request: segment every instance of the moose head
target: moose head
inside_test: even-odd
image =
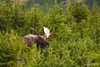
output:
[[[46,39],[46,38],[50,38],[50,35],[54,32],[53,30],[50,34],[50,30],[48,28],[44,27],[43,26],[45,35],[41,36],[39,32],[38,32],[33,28],[32,27],[30,28],[35,34],[36,32],[36,35],[30,34],[23,36],[22,35],[22,39],[24,39],[25,43],[29,46],[31,47],[33,42],[37,45],[38,48],[40,45],[40,48],[46,48],[44,47],[49,46],[49,44],[47,40]]]

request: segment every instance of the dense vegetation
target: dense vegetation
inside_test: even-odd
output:
[[[23,10],[18,4],[15,4],[9,0],[7,0],[6,3],[4,3],[0,2],[0,67],[44,67],[100,67],[100,13],[98,5],[95,3],[94,2],[93,8],[94,9],[90,11],[88,7],[88,6],[83,3],[80,6],[80,3],[76,2],[72,6],[71,3],[69,3],[65,6],[68,6],[64,9],[63,10],[62,5],[58,5],[56,1],[55,2],[53,7],[46,6],[45,10],[41,9],[44,7],[39,8],[41,7],[37,4],[34,4],[31,8],[27,9],[26,10],[24,6]],[[36,47],[36,43],[35,45],[34,42],[32,47],[27,47],[22,39],[19,37],[33,32],[30,31],[30,27],[32,27],[38,30],[38,31],[41,30],[41,34],[43,34],[43,26],[50,28],[52,30],[54,30],[54,33],[51,35],[54,36],[52,39],[48,39],[49,44],[50,44],[48,48],[42,49]],[[16,38],[16,39],[14,38],[15,36]]]
[[[40,6],[42,6],[42,7],[45,6],[46,7],[47,5],[51,6],[51,7],[54,6],[55,3],[55,0],[29,0],[27,2],[25,2],[26,5],[28,8],[32,6],[34,2],[34,4],[39,4]],[[63,4],[63,5],[67,5],[65,3],[62,3],[63,1],[68,1],[68,2],[71,2],[73,4],[75,3],[75,1],[80,1],[80,2],[83,2],[89,6],[89,9],[92,9],[93,8],[93,2],[97,2],[98,5],[99,5],[100,8],[100,0],[56,0],[58,4]],[[0,0],[0,1],[5,2],[6,0]],[[21,0],[21,1],[24,1],[24,0]],[[17,2],[18,0],[16,0]],[[14,0],[15,1],[15,0]],[[20,1],[20,0],[19,0]]]
[[[100,8],[100,0],[56,0],[59,5],[60,4],[66,5],[67,4],[61,2],[64,1],[68,1],[72,3],[72,4],[76,2],[74,1],[78,1],[83,2],[89,6],[89,9],[92,9],[93,7],[93,2],[97,2],[97,3],[99,6]],[[30,0],[26,3],[29,8],[33,3],[37,3],[42,6],[45,6],[47,4],[50,6],[54,5],[54,2],[55,0]]]

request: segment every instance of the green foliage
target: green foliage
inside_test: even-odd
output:
[[[74,17],[77,23],[78,21],[78,23],[81,22],[81,20],[86,19],[89,13],[89,12],[88,8],[84,5],[80,5],[80,3],[76,2],[74,6],[74,8],[72,12],[72,14]]]
[[[14,4],[12,1],[8,0],[7,0],[5,4],[3,4],[1,3],[0,9],[1,7],[0,12],[0,20],[1,18],[0,23],[0,30],[8,30],[8,31],[12,29],[12,28],[15,29],[18,27],[22,27],[24,24],[24,14],[21,13],[23,13],[19,6],[17,5],[19,4]]]
[[[71,5],[71,3],[67,4],[67,5],[66,9],[63,9],[62,6],[57,4],[57,1],[55,1],[55,3],[53,7],[45,6],[48,8],[42,9],[40,5],[36,4],[34,4],[31,8],[27,9],[24,8],[22,11],[21,7],[17,4],[15,4],[9,0],[5,3],[0,2],[0,46],[0,67],[44,67],[90,67],[99,67],[100,65],[100,31],[100,14],[99,7],[94,3],[93,9],[91,12],[86,5],[75,2],[75,5]],[[54,33],[50,36],[55,36],[51,39],[47,39],[47,40],[49,43],[49,47],[42,49],[36,47],[36,43],[35,45],[33,41],[33,46],[31,47],[27,47],[24,42],[21,38],[22,35],[25,35],[29,33],[33,33],[28,29],[31,27],[33,27],[38,30],[37,31],[41,30],[41,35],[45,34],[42,31],[44,26],[50,28],[52,32],[53,29],[54,31]]]
[[[16,66],[17,58],[19,50],[22,50],[24,47],[24,42],[21,42],[21,39],[17,39],[19,38],[15,39],[14,37],[14,33],[12,30],[11,34],[5,33],[1,34],[0,32],[0,66],[5,66],[3,67],[10,66],[8,67],[15,66]],[[16,36],[17,36],[17,35],[16,34]]]
[[[24,42],[20,37],[19,38],[17,34],[14,34],[16,33],[12,30],[10,34],[5,32],[4,33],[0,33],[0,66],[7,67],[14,67],[24,65],[22,66],[29,64],[30,62],[30,65],[33,59],[33,51],[35,50],[36,46],[34,49],[34,50],[32,49],[34,48],[27,47],[27,44],[26,46]]]

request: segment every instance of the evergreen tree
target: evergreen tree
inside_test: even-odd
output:
[[[74,5],[73,12],[72,10],[72,15],[73,15],[77,23],[81,22],[81,20],[86,19],[88,15],[89,12],[88,9],[84,4],[80,5],[80,3],[76,2]]]

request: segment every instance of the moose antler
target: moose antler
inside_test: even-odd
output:
[[[31,30],[41,38],[44,39],[49,38],[53,38],[49,36],[55,31],[53,30],[50,34],[50,30],[46,27],[42,27],[44,28],[44,31],[45,35],[43,36],[41,36],[39,32],[37,32],[34,28],[30,27]]]
[[[50,35],[55,31],[53,30],[50,34],[50,29],[46,28],[48,27],[44,27],[43,26],[44,30],[45,35],[43,35],[47,37],[45,38],[50,38]]]
[[[50,34],[49,36],[54,33],[54,29]]]
[[[45,39],[44,37],[41,37],[40,33],[35,30],[34,28],[30,27],[30,29],[40,37],[40,38]]]
[[[30,28],[33,32],[39,36],[41,35],[33,28],[31,26]]]

